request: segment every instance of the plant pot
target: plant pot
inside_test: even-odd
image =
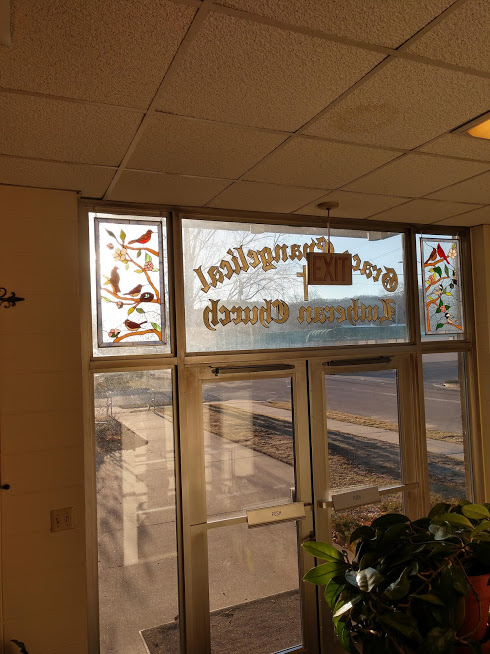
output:
[[[467,636],[479,642],[485,638],[490,604],[490,588],[489,584],[490,574],[474,576],[467,577],[472,587],[466,597],[465,610],[465,620],[458,633],[462,638]]]

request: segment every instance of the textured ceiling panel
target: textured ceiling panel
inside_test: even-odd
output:
[[[433,0],[421,2],[417,0],[390,0],[388,8],[385,0],[341,0],[325,2],[325,0],[294,0],[287,2],[281,2],[277,0],[215,0],[220,4],[289,23],[296,26],[305,27],[340,36],[389,47],[397,47],[453,3],[455,0]]]
[[[384,220],[404,222],[423,222],[432,223],[438,220],[462,213],[477,208],[478,205],[439,201],[423,199],[416,199],[400,206],[394,207],[372,217],[375,220]]]
[[[0,49],[0,86],[143,108],[150,103],[197,9],[164,0],[119,0],[115,2],[103,2],[96,0],[16,0],[13,4],[13,34],[11,47]]]
[[[375,53],[212,12],[208,15],[192,43],[176,75],[171,79],[158,103],[158,108],[171,113],[291,131],[299,128],[377,64],[383,56]]]
[[[35,158],[52,159],[81,163],[89,163],[113,166],[119,164],[129,145],[141,120],[142,113],[105,106],[89,105],[68,101],[61,101],[10,93],[0,93],[0,154],[8,154]]]
[[[474,226],[482,224],[490,224],[490,205],[467,213],[460,216],[456,216],[443,220],[437,224],[456,226]]]
[[[434,199],[465,202],[469,202],[485,204],[490,204],[490,171],[484,174],[452,185],[431,194],[429,197]]]
[[[319,120],[305,131],[310,134],[362,143],[411,149],[463,123],[488,110],[488,100],[490,96],[490,80],[417,62],[397,59],[384,66],[354,91],[338,103]]]
[[[228,125],[183,118],[176,116],[159,114],[152,118],[128,163],[128,168],[204,176],[230,178],[236,178],[248,170],[287,138],[287,134],[270,133],[234,125]]]
[[[346,186],[347,190],[414,197],[422,196],[448,185],[480,173],[488,168],[487,164],[459,160],[427,155],[409,154]],[[471,199],[461,197],[437,198],[479,203],[479,199],[475,198]]]
[[[174,175],[159,173],[149,173],[137,171],[125,171],[121,175],[110,197],[111,200],[133,202],[149,203],[172,204],[184,206],[203,206],[229,184],[229,180],[224,180]]]
[[[490,2],[486,0],[470,0],[460,6],[432,29],[407,48],[408,52],[466,67],[490,72]]]
[[[490,162],[490,140],[472,137],[466,134],[447,134],[436,140],[421,147],[420,151],[472,159]]]
[[[323,194],[322,190],[266,184],[244,181],[235,183],[223,192],[208,205],[212,207],[241,210],[286,213],[292,212],[299,207]]]
[[[115,173],[115,169],[93,166],[42,161],[36,161],[0,156],[0,183],[23,186],[72,190],[81,192],[84,197],[93,198],[101,198],[107,189]]]
[[[397,152],[298,137],[292,139],[245,175],[245,178],[250,180],[319,188],[334,189],[363,174],[374,169],[398,156]]]
[[[319,198],[296,212],[302,214],[327,216],[325,210],[318,209],[317,204],[326,201],[332,201],[339,202],[339,207],[332,210],[331,213],[332,217],[349,218],[366,218],[371,215],[383,210],[401,203],[406,202],[405,198],[340,191],[335,191]]]

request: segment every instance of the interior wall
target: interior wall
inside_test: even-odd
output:
[[[19,651],[9,642],[13,638],[24,641],[30,654],[73,654],[87,651],[86,618],[83,463],[83,446],[77,212],[77,195],[71,192],[0,186],[1,237],[0,242],[0,284],[26,300],[7,310],[0,307],[0,403],[1,481],[11,485],[10,490],[0,490],[2,587],[5,650],[8,654]],[[50,529],[50,510],[73,506],[74,528],[53,534]]]
[[[490,261],[489,257],[490,247],[490,225],[484,225],[472,228],[471,233],[473,280],[476,332],[476,342],[478,373],[478,380],[480,399],[479,405],[482,436],[482,449],[485,496],[485,501],[490,502]]]

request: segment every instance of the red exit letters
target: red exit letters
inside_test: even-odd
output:
[[[307,255],[308,277],[308,285],[352,285],[352,255],[346,252],[337,254],[324,252],[318,253],[309,252]]]

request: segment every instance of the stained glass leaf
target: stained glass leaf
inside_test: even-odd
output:
[[[115,234],[111,231],[106,229],[107,232],[111,237],[116,238]]]
[[[145,253],[145,262],[150,262],[152,260],[150,255],[146,252]]]
[[[159,269],[157,268],[153,268],[151,272],[159,272]]]
[[[111,300],[105,296],[102,296],[102,299],[106,302],[111,302]]]
[[[129,270],[129,264],[126,264],[125,269],[125,270]]]
[[[137,308],[136,311],[141,314],[141,313],[145,313],[144,309],[140,308]]]
[[[441,267],[438,266],[434,268],[433,271],[439,275],[439,277],[442,277],[442,271]]]
[[[136,253],[136,257],[140,257],[141,255],[141,250],[138,250],[137,255]]]
[[[447,265],[445,265],[444,272],[445,270],[445,275],[449,277],[449,270]]]
[[[436,327],[437,330],[445,326],[444,325],[443,323],[442,323],[438,323]]]
[[[132,307],[128,309],[128,316],[134,312],[136,310],[134,309],[136,308]]]
[[[161,331],[161,326],[156,323],[152,322],[151,324],[154,329],[158,331]]]
[[[139,269],[138,269],[133,272],[138,273],[140,273],[140,275],[143,271]]]
[[[126,234],[121,228],[120,237],[121,241],[124,242],[126,238]]]

